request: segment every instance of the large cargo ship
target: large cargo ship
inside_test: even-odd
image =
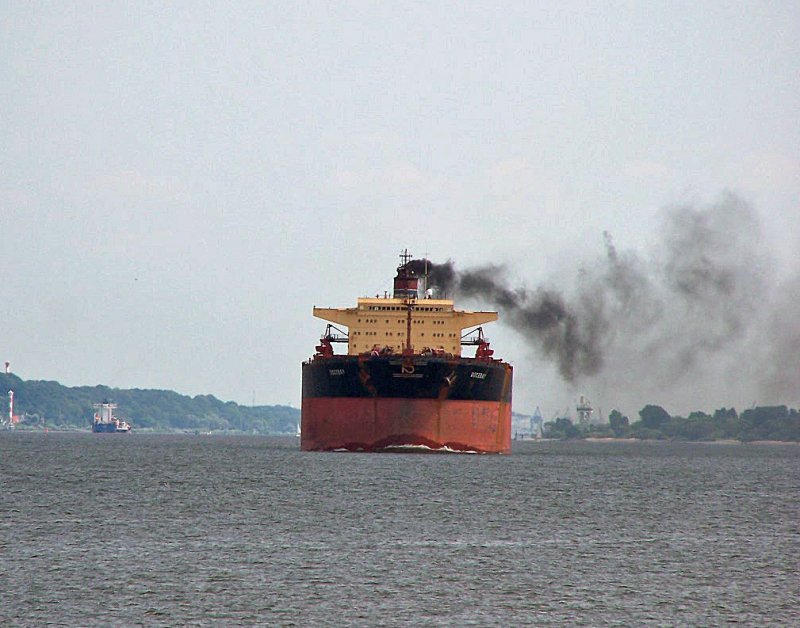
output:
[[[394,281],[393,294],[359,299],[355,308],[313,308],[313,315],[329,322],[313,357],[302,364],[301,450],[311,451],[447,451],[489,453],[511,453],[512,366],[494,357],[480,325],[497,320],[497,312],[455,310],[453,301],[428,288],[428,262],[414,259],[404,250]],[[462,346],[475,346],[475,357],[461,357]],[[347,344],[347,354],[334,353],[335,343]]]
[[[96,433],[128,433],[131,429],[130,425],[127,421],[120,419],[115,416],[114,411],[117,407],[116,403],[105,402],[93,405],[95,412],[92,425],[92,431]]]

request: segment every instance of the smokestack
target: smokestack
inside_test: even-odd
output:
[[[8,391],[9,399],[9,421],[12,425],[14,423],[13,402],[14,393],[12,389]]]
[[[9,374],[10,372],[10,363],[11,362],[7,361],[5,363],[5,374]]]
[[[393,298],[400,299],[417,299],[419,295],[418,290],[419,279],[417,270],[406,248],[401,255],[401,264],[397,269],[397,274],[394,280]]]

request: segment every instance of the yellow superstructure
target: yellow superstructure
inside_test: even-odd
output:
[[[426,349],[440,350],[457,356],[461,356],[461,339],[464,330],[497,320],[497,312],[477,312],[454,310],[454,301],[446,299],[407,299],[381,297],[375,298],[358,298],[356,308],[313,308],[313,316],[348,328],[348,354],[355,355],[386,347],[397,353],[402,353],[407,346],[409,307],[411,312],[410,344],[414,353],[420,353]]]

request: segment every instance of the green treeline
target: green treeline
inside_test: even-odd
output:
[[[130,422],[135,430],[147,429],[160,431],[187,430],[207,431],[228,430],[265,434],[273,433],[294,433],[300,418],[300,410],[287,406],[263,406],[249,407],[222,401],[210,395],[186,396],[168,390],[136,389],[118,389],[102,386],[66,387],[54,381],[25,381],[12,374],[0,374],[0,399],[6,400],[2,404],[3,416],[8,416],[7,391],[14,390],[15,414],[20,416],[19,427],[89,428],[94,414],[93,404],[109,401],[118,404],[117,415]]]
[[[54,381],[24,381],[15,375],[0,373],[0,410],[5,419],[8,411],[7,391],[14,390],[15,414],[21,416],[20,427],[35,427],[89,429],[94,412],[93,404],[108,401],[118,404],[118,416],[130,422],[135,430],[147,429],[158,431],[190,430],[195,431],[236,431],[261,434],[294,433],[300,418],[300,410],[287,406],[242,406],[232,402],[224,402],[211,395],[185,396],[172,391],[147,389],[117,389],[104,386],[66,387]],[[543,437],[560,439],[611,438],[661,439],[691,441],[736,440],[744,442],[764,440],[787,441],[800,441],[800,412],[784,405],[755,407],[739,413],[733,408],[720,408],[712,414],[693,412],[687,417],[670,415],[663,407],[648,404],[640,410],[638,420],[632,421],[617,410],[612,411],[606,424],[575,425],[569,418],[559,418],[543,425]]]
[[[689,441],[736,440],[746,442],[766,440],[783,441],[800,441],[800,412],[784,405],[755,407],[744,411],[740,414],[733,408],[720,408],[710,415],[699,411],[693,412],[687,417],[670,415],[664,408],[656,405],[647,405],[639,413],[639,421],[632,422],[616,409],[609,414],[609,424],[575,425],[566,417],[544,424],[543,435],[548,438],[570,439],[575,438],[609,438],[663,439]]]

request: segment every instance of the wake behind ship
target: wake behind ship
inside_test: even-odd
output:
[[[427,261],[413,260],[405,250],[395,276],[392,296],[358,299],[355,308],[313,308],[314,316],[330,322],[313,357],[302,365],[301,449],[307,451],[396,451],[421,450],[490,453],[511,453],[512,366],[494,357],[480,325],[497,320],[497,312],[456,311],[453,300],[438,297],[427,285]],[[475,357],[461,357],[462,346],[475,346]],[[333,347],[337,343],[347,344],[347,354],[335,354]]]

